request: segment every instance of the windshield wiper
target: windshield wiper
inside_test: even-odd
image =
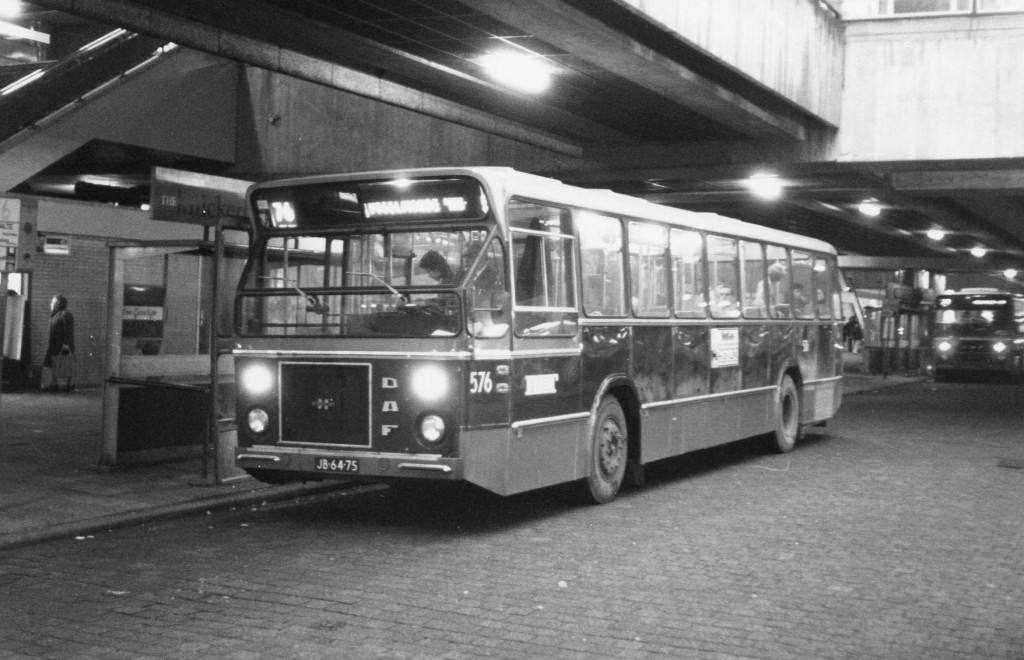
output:
[[[390,284],[383,278],[371,272],[350,272],[347,274],[358,276],[369,277],[377,281],[389,290],[394,296],[398,298],[404,303],[408,303],[409,301],[408,297],[400,292]]]
[[[312,313],[327,316],[330,311],[330,307],[326,302],[322,302],[317,295],[308,293],[304,291],[293,281],[283,277],[265,276],[261,276],[261,279],[283,282],[297,292],[306,302],[306,311]]]

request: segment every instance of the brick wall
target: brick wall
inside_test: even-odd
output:
[[[78,375],[76,382],[82,385],[95,385],[102,382],[104,371],[109,249],[104,239],[72,236],[68,238],[70,255],[50,255],[39,253],[35,255],[30,287],[31,351],[31,365],[41,365],[45,355],[49,332],[49,303],[54,294],[63,294],[68,300],[68,308],[74,316]]]

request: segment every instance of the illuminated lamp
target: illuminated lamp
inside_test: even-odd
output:
[[[870,217],[876,217],[880,215],[882,210],[881,205],[876,200],[870,199],[861,202],[858,207],[859,212],[864,215]]]
[[[20,2],[16,0],[0,0],[0,17],[5,18],[12,18],[19,15],[21,13],[22,7]]]
[[[982,258],[987,254],[987,250],[980,246],[975,246],[970,251],[972,255],[977,258]]]
[[[935,241],[939,241],[943,240],[946,234],[944,230],[936,228],[928,230],[926,234],[928,238]]]
[[[770,200],[778,199],[781,196],[783,188],[782,182],[777,175],[771,174],[754,174],[746,182],[747,187],[757,196],[763,199]]]
[[[424,401],[434,402],[447,395],[449,387],[448,377],[445,371],[436,365],[426,365],[414,370],[411,379],[411,388],[414,395]]]
[[[551,83],[552,77],[552,69],[544,58],[534,53],[506,51],[498,51],[483,56],[478,59],[478,63],[490,77],[501,84],[516,90],[534,94],[538,94],[547,90]]]
[[[1015,279],[1018,273],[1017,269],[1009,268],[1003,271],[1003,275],[1008,279]]]

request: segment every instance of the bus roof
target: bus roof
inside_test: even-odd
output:
[[[469,176],[477,179],[496,197],[520,196],[548,201],[628,218],[649,219],[673,225],[738,237],[754,239],[835,255],[835,249],[828,243],[814,238],[770,228],[711,213],[694,212],[663,205],[604,189],[590,189],[565,184],[556,179],[523,172],[508,167],[481,166],[477,167],[451,167],[369,171],[353,173],[318,175],[262,182],[251,187],[249,193],[257,189],[367,179],[394,179],[430,176]]]

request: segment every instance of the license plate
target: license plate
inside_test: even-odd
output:
[[[314,467],[316,471],[343,473],[360,473],[360,464],[358,459],[339,459],[319,457],[315,459]]]

